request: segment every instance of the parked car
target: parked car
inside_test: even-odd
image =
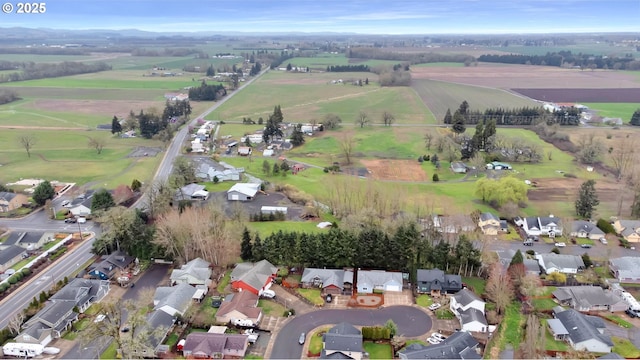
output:
[[[555,246],[560,248],[561,247],[566,247],[566,244],[563,242],[558,242],[560,243],[556,243]]]
[[[325,298],[325,299],[327,303],[331,303],[333,299],[332,294],[327,294]]]
[[[71,203],[69,200],[64,200],[61,204],[62,207],[70,207]]]
[[[267,290],[269,289],[265,290],[264,290],[261,295],[262,297],[272,299],[276,297],[276,293],[272,290]]]
[[[431,337],[430,336],[427,340],[430,344],[435,345],[441,343],[441,341],[435,338]]]
[[[75,223],[78,221],[74,218],[67,218],[63,221],[66,223]]]
[[[300,336],[298,341],[300,345],[304,345],[304,344],[306,340],[306,335],[303,331]]]
[[[441,304],[439,303],[434,303],[429,306],[429,310],[435,311],[436,310],[440,308],[441,306]]]
[[[446,338],[447,337],[439,333],[433,333],[430,337],[440,341],[444,341]]]
[[[82,224],[86,223],[87,219],[84,217],[78,217],[77,220],[78,223]]]
[[[590,244],[582,244],[581,246],[582,248],[586,248],[587,249],[592,247],[592,245]]]
[[[630,308],[626,309],[628,310],[624,310],[626,311],[624,312],[632,318],[638,317],[640,315],[639,312]]]
[[[106,317],[106,315],[104,314],[101,314],[97,315],[94,321],[96,323],[102,322]]]
[[[607,243],[608,245],[608,242],[606,238],[604,237],[602,237],[599,239],[601,243],[606,245]]]

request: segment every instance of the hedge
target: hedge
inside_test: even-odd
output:
[[[362,335],[364,340],[370,340],[374,341],[381,340],[387,340],[391,339],[391,330],[387,328],[379,326],[373,327],[362,327]]]

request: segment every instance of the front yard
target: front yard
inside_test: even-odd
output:
[[[416,304],[422,307],[427,308],[432,304],[433,304],[433,301],[430,296],[429,296],[425,294],[422,294],[417,297],[416,298]]]
[[[612,351],[620,355],[625,358],[630,359],[640,358],[640,351],[630,340],[617,337],[611,337],[614,344]]]
[[[258,307],[262,308],[263,315],[266,315],[280,317],[284,316],[285,311],[285,307],[273,301],[266,299],[260,299],[258,302]]]
[[[378,343],[371,342],[366,340],[363,345],[365,352],[369,353],[369,359],[392,359],[393,357],[392,348],[390,344]]]
[[[536,310],[552,310],[555,306],[559,306],[558,305],[553,299],[549,298],[534,298],[536,299],[532,299],[532,304]]]
[[[312,288],[308,289],[298,288],[297,290],[300,295],[309,301],[313,304],[318,306],[322,306],[324,303],[324,301],[321,295],[321,289],[316,288]]]

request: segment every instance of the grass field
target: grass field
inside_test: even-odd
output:
[[[392,359],[393,357],[392,349],[390,344],[380,344],[368,341],[363,343],[363,347],[366,352],[369,353],[369,359]]]
[[[628,123],[636,110],[640,109],[640,103],[584,103],[584,105],[589,107],[592,110],[597,111],[598,115],[603,117],[620,118],[622,119],[623,123]]]
[[[319,229],[316,222],[306,221],[272,221],[270,222],[250,222],[246,225],[250,231],[259,233],[261,237],[265,237],[273,233],[280,231],[294,231],[308,233],[314,233],[328,231],[325,229]]]
[[[488,108],[505,108],[536,107],[540,105],[535,102],[515,95],[503,90],[492,88],[452,83],[432,80],[414,79],[412,82],[412,87],[419,95],[440,123],[441,123],[448,108],[453,113],[465,99],[473,110],[483,111]]]
[[[286,66],[287,63],[297,67],[308,67],[313,70],[320,70],[325,71],[327,66],[334,65],[368,65],[370,68],[381,65],[393,65],[399,63],[399,61],[387,60],[373,60],[365,59],[361,60],[355,59],[350,59],[345,56],[345,54],[336,54],[324,53],[314,57],[295,57],[284,62],[282,66]]]
[[[22,130],[6,130],[0,132],[0,143],[4,144],[0,152],[0,162],[2,169],[4,181],[13,181],[23,178],[45,178],[52,180],[75,182],[82,184],[91,183],[97,187],[115,187],[120,184],[130,184],[134,177],[143,182],[149,180],[162,155],[156,157],[134,158],[126,157],[135,146],[160,146],[160,143],[152,140],[115,138],[108,132],[94,131],[32,130],[28,131],[36,140],[30,159],[19,142],[18,137],[26,132]],[[107,144],[101,154],[88,147],[88,137],[95,137],[106,140]]]
[[[297,290],[300,295],[315,305],[319,305],[320,306],[324,304],[324,301],[321,295],[321,290],[316,288],[307,289],[299,288]]]

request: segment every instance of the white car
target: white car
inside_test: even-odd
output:
[[[566,247],[566,244],[563,242],[558,242],[560,243],[556,243],[555,246],[560,248],[561,247]]]
[[[435,311],[436,310],[440,308],[441,306],[442,305],[438,303],[434,303],[429,306],[429,310]]]
[[[64,200],[61,204],[62,207],[71,207],[71,202],[68,200]]]
[[[429,337],[427,340],[430,344],[434,345],[442,343],[441,342],[441,341],[432,337]]]
[[[445,340],[446,338],[447,337],[439,333],[433,333],[430,337],[441,342]]]
[[[104,314],[101,314],[97,315],[94,321],[96,323],[102,322],[106,317],[106,315]]]
[[[266,289],[268,290],[264,290],[261,295],[262,297],[272,299],[276,297],[276,293],[272,290]]]
[[[606,245],[607,243],[608,245],[608,242],[606,238],[605,237],[601,237],[600,240],[601,243]]]

